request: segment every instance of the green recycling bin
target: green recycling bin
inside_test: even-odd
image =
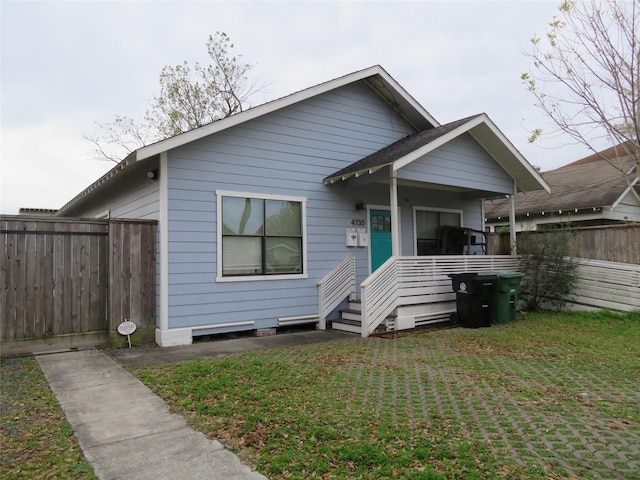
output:
[[[507,323],[515,320],[518,296],[521,280],[524,276],[523,273],[512,271],[499,271],[494,272],[498,277],[494,300],[494,307],[492,310],[493,323],[500,324]]]

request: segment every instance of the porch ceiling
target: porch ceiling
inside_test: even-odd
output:
[[[486,114],[480,114],[462,119],[445,125],[424,130],[414,135],[410,135],[338,171],[324,179],[324,184],[331,184],[367,174],[372,174],[388,166],[393,166],[393,170],[398,170],[448,142],[465,133],[469,133],[488,154],[515,180],[518,191],[550,190],[549,186],[542,177],[513,146],[491,121]]]

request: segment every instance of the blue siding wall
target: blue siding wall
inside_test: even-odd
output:
[[[405,136],[412,131],[411,127],[364,84],[351,84],[168,152],[169,327],[203,326],[220,323],[256,321],[249,329],[275,326],[279,317],[317,314],[317,281],[346,256],[356,255],[360,282],[368,275],[367,249],[345,247],[345,232],[353,219],[364,218],[365,214],[355,210],[355,201],[363,199],[370,203],[389,204],[388,189],[377,185],[362,199],[362,191],[340,184],[325,186],[322,181],[324,177]],[[307,279],[224,282],[216,282],[217,264],[216,190],[304,197],[307,201]],[[210,333],[204,330],[195,333]]]
[[[150,163],[149,168],[139,169],[135,174],[126,174],[95,201],[82,202],[78,207],[70,211],[67,215],[76,217],[95,218],[109,211],[110,217],[115,218],[146,219],[159,220],[159,182],[147,178],[146,171],[157,168],[157,163]]]
[[[451,186],[469,188],[491,192],[508,194],[513,192],[513,181],[491,156],[485,152],[469,134],[464,134],[421,158],[402,168],[398,173],[398,178],[407,179]]]

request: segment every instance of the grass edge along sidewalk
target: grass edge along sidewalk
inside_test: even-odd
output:
[[[37,362],[33,356],[2,359],[0,375],[1,382],[0,397],[0,477],[6,480],[21,479],[95,479],[91,465],[85,458],[72,429]]]
[[[223,442],[269,478],[373,478],[484,479],[613,478],[640,479],[640,413],[638,409],[640,376],[640,312],[626,314],[603,313],[551,313],[520,315],[518,322],[486,329],[462,329],[416,332],[399,335],[392,339],[369,338],[245,353],[224,359],[195,361],[136,370],[135,374],[169,403],[174,411],[185,416],[193,427]]]
[[[199,429],[229,445],[272,478],[390,478],[640,478],[639,426],[640,312],[623,315],[603,312],[586,314],[541,314],[521,316],[519,322],[491,329],[409,333],[393,339],[349,340],[321,346],[307,346],[244,354],[225,359],[143,369],[135,372]],[[34,357],[2,359],[0,478],[95,478]],[[200,386],[193,387],[181,377],[193,371]],[[500,392],[507,396],[492,398]]]

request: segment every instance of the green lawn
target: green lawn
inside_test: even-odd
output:
[[[640,311],[623,316],[605,312],[593,314],[520,314],[518,322],[479,330],[460,329],[413,332],[390,338],[351,339],[325,344],[253,352],[217,360],[206,360],[138,370],[134,372],[198,430],[218,439],[271,479],[294,478],[573,479],[622,478],[640,480]],[[27,357],[1,361],[0,478],[56,478],[95,479],[35,359]]]
[[[269,478],[337,478],[478,479],[619,478],[640,479],[640,392],[640,312],[624,315],[605,312],[592,314],[521,314],[517,322],[485,329],[426,330],[385,338],[353,339],[325,344],[247,353],[221,360],[205,360],[137,370],[133,372],[168,402],[173,410],[184,415],[195,428],[224,443]]]
[[[32,356],[2,360],[0,373],[2,385],[0,391],[0,478],[7,480],[20,479],[95,479],[91,465],[86,461],[69,424],[36,361]]]

